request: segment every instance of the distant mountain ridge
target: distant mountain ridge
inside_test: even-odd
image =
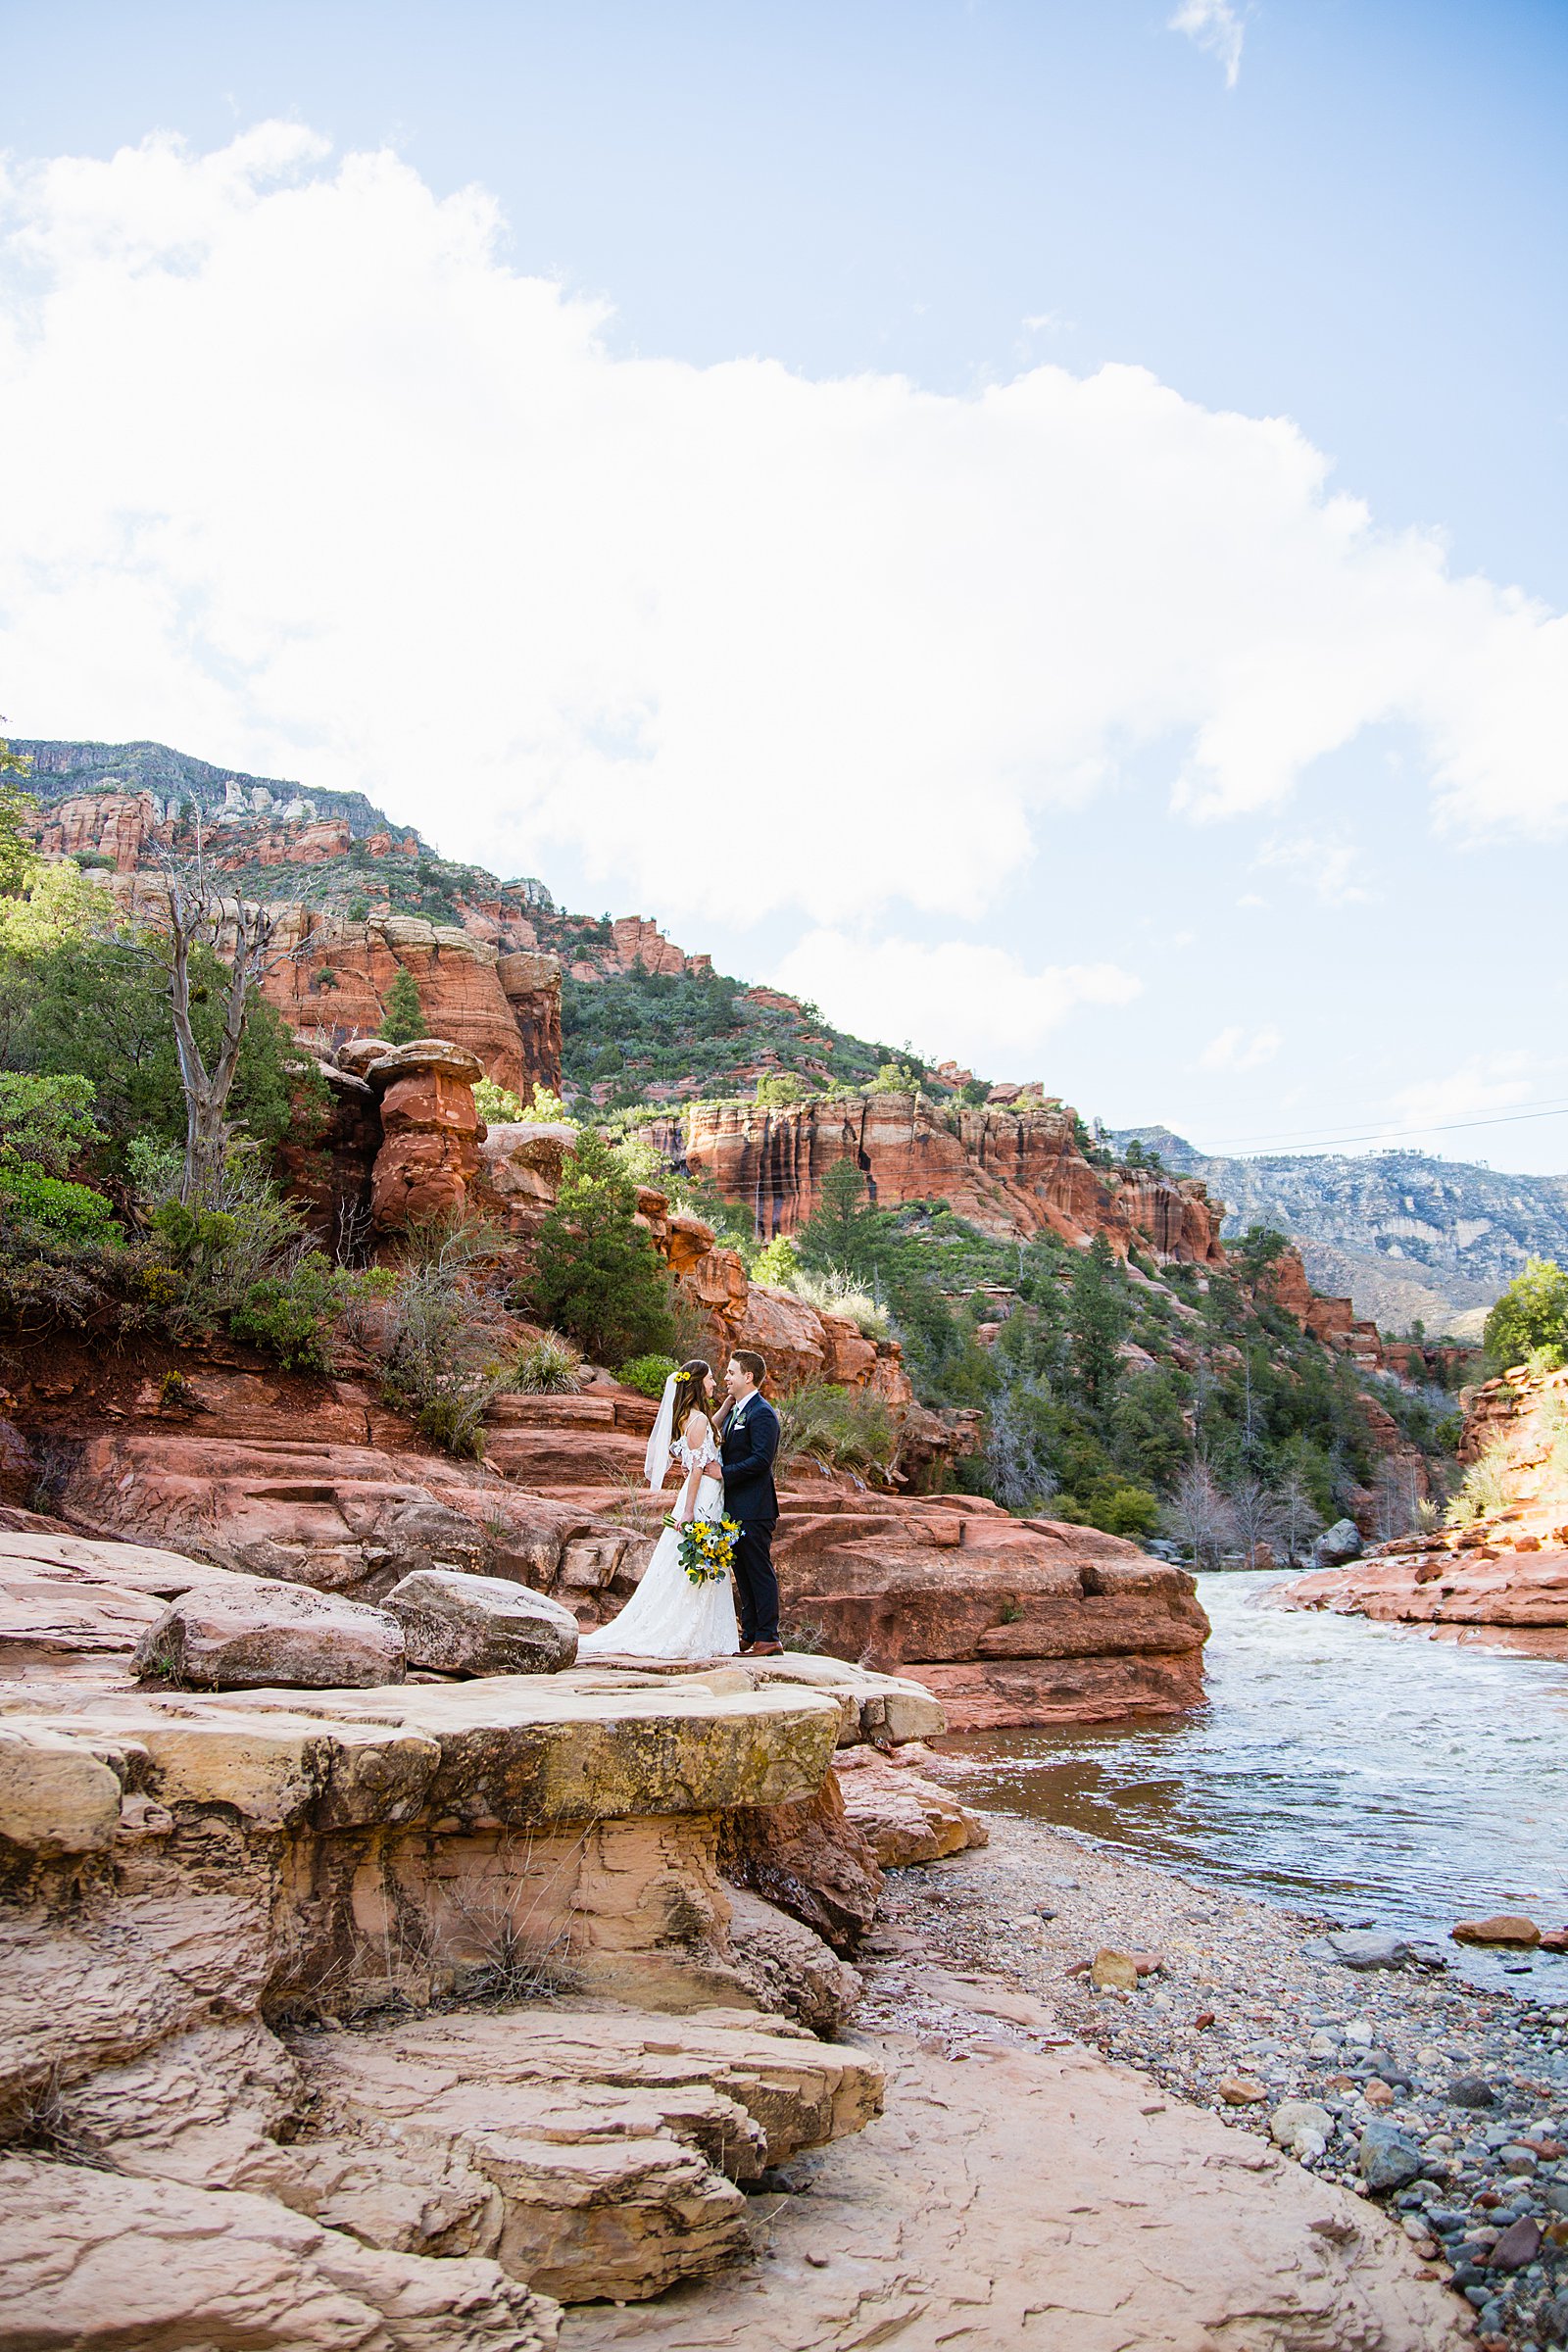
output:
[[[1257,1223],[1274,1223],[1298,1243],[1313,1287],[1352,1297],[1357,1312],[1398,1331],[1418,1316],[1432,1329],[1476,1337],[1488,1306],[1533,1254],[1568,1262],[1568,1176],[1516,1175],[1407,1150],[1358,1156],[1339,1154],[1235,1157],[1204,1153],[1162,1125],[1115,1130],[1119,1152],[1136,1139],[1177,1173],[1199,1176],[1227,1203],[1226,1236]]]
[[[12,738],[10,748],[32,761],[26,789],[44,806],[100,789],[151,794],[163,809],[177,802],[198,804],[206,817],[220,814],[236,787],[253,810],[274,806],[280,813],[299,804],[317,816],[346,820],[355,840],[393,830],[407,836],[414,828],[397,826],[361,791],[307,790],[295,781],[257,776],[208,762],[149,740],[126,744]]]

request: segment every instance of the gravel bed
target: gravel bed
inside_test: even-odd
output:
[[[991,1844],[938,1864],[889,1873],[867,1992],[866,2023],[908,2024],[913,1984],[895,1956],[924,1951],[947,1968],[999,1972],[1049,2004],[1066,2032],[1154,2078],[1166,2092],[1212,2108],[1236,2128],[1270,2135],[1301,2164],[1392,2209],[1416,2247],[1474,2308],[1482,2347],[1568,2346],[1568,2008],[1544,2010],[1436,1969],[1350,1970],[1305,1948],[1327,1931],[1363,1923],[1295,1913],[1131,1861],[1071,1833],[987,1813]],[[1159,1959],[1133,1990],[1097,1990],[1070,1969],[1103,1948]]]

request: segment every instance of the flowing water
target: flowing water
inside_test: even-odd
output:
[[[1538,1999],[1568,2001],[1568,1958],[1467,1954],[1446,1941],[1453,1921],[1521,1909],[1544,1926],[1568,1923],[1568,1665],[1434,1640],[1421,1631],[1272,1605],[1281,1575],[1231,1572],[1199,1577],[1199,1595],[1211,1620],[1206,1703],[1184,1719],[1130,1727],[1002,1733],[947,1740],[943,1748],[971,1760],[965,1799],[1073,1829],[1142,1857],[1172,1860],[1193,1875],[1329,1914],[1341,1925],[1368,1924],[1440,1938],[1468,1976]]]

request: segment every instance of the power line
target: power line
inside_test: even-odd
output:
[[[1319,1130],[1283,1131],[1258,1138],[1224,1139],[1213,1151],[1257,1152],[1271,1146],[1294,1142],[1315,1142],[1322,1150],[1342,1145],[1468,1130],[1568,1115],[1568,1102],[1466,1120],[1444,1122],[1427,1122],[1399,1129],[1379,1126],[1354,1134],[1336,1134]]]

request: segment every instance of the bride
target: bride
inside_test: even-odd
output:
[[[623,1609],[611,1622],[579,1639],[578,1658],[612,1655],[693,1661],[739,1653],[739,1634],[729,1576],[695,1585],[688,1577],[680,1561],[681,1530],[694,1519],[712,1522],[723,1518],[723,1489],[717,1442],[710,1415],[713,1390],[712,1370],[705,1360],[692,1358],[667,1379],[645,1457],[645,1471],[654,1494],[661,1492],[672,1453],[686,1474],[672,1515],[676,1524],[664,1528],[637,1589]]]

